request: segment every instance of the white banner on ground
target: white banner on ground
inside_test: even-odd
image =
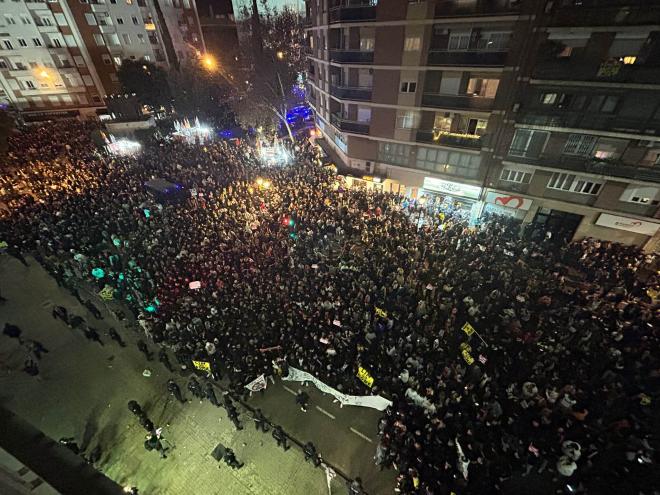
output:
[[[322,392],[333,395],[342,405],[349,405],[367,407],[373,408],[382,411],[392,404],[392,402],[380,396],[353,396],[344,394],[329,386],[310,374],[289,366],[289,374],[282,379],[286,381],[311,382]]]
[[[267,382],[263,373],[254,380],[244,387],[252,392],[256,392],[267,388]]]
[[[325,469],[327,486],[328,488],[328,494],[330,495],[332,494],[331,481],[337,476],[335,471],[330,467],[326,465],[324,465]]]

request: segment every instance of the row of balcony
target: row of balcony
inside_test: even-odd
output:
[[[565,80],[588,81],[601,81],[625,83],[657,84],[660,79],[660,66],[655,66],[639,64],[624,64],[615,60],[602,62],[598,64],[569,60],[539,61],[534,68],[533,77],[540,79]]]
[[[591,113],[560,111],[539,113],[529,112],[521,114],[517,120],[520,124],[551,127],[589,129],[604,131],[630,133],[655,136],[660,135],[660,120],[646,119],[625,118],[614,115],[607,115]]]
[[[660,183],[660,167],[646,167],[629,165],[617,160],[611,160],[605,161],[590,157],[554,156],[542,156],[537,158],[508,156],[507,160],[516,162],[536,165],[579,173],[587,173],[612,177]]]
[[[369,134],[370,123],[365,122],[361,122],[349,119],[346,118],[338,114],[331,114],[331,121],[332,125],[345,132],[349,132],[359,134]]]
[[[436,3],[434,18],[471,16],[478,15],[510,15],[519,13],[520,0],[476,0],[472,2],[467,2],[459,0],[441,0]],[[341,0],[338,5],[330,7],[328,18],[329,24],[338,23],[363,22],[376,20],[376,2],[372,0]],[[305,18],[306,25],[311,25],[311,18]]]
[[[656,2],[645,0],[581,0],[573,5],[557,4],[549,19],[548,24],[554,26],[565,26],[569,27],[582,26],[642,25],[655,25],[660,24],[660,5]]]
[[[341,99],[364,101],[370,101],[372,96],[372,87],[354,87],[339,85],[330,85],[330,92],[331,95]]]
[[[429,50],[427,61],[428,65],[433,66],[473,66],[496,67],[504,66],[507,56],[507,51],[468,50],[464,51],[434,50]],[[354,49],[331,48],[329,51],[329,58],[331,62],[341,63],[362,64],[374,64],[374,52]]]

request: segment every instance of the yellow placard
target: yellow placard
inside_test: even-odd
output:
[[[114,290],[109,286],[105,286],[98,294],[101,299],[105,301],[109,301],[113,299]]]
[[[468,349],[463,349],[461,352],[462,355],[464,359],[468,365],[472,365],[474,363],[474,359],[471,355]]]
[[[387,317],[387,312],[382,309],[378,307],[375,307],[375,311],[376,315],[380,317],[385,318]]]
[[[475,331],[474,327],[472,327],[470,323],[466,322],[462,327],[462,329],[466,334],[467,336],[471,336]]]
[[[196,369],[210,373],[211,371],[210,362],[198,361],[193,360],[192,362],[193,364]]]
[[[360,366],[358,369],[357,376],[364,384],[371,388],[373,385],[374,379],[367,370],[363,368]]]

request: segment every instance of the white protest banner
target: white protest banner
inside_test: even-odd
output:
[[[253,392],[257,392],[261,390],[265,390],[267,387],[267,382],[263,373],[254,380],[244,387]]]
[[[201,281],[194,281],[189,283],[189,288],[192,289],[200,289],[201,287]]]
[[[330,467],[324,464],[326,476],[326,478],[328,490],[329,495],[333,494],[332,493],[331,484],[332,479],[333,479],[337,476],[335,471]]]
[[[329,386],[312,375],[308,373],[293,367],[289,367],[289,374],[281,379],[288,381],[311,382],[323,393],[329,394],[333,396],[340,402],[341,406],[345,405],[349,405],[373,408],[382,411],[392,404],[392,402],[380,396],[351,396],[342,393]]]
[[[461,472],[466,481],[468,478],[468,467],[470,462],[465,456],[457,437],[456,436],[455,440],[457,451],[457,455],[458,459],[457,464],[458,464],[458,468]]]

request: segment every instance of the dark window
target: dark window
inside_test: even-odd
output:
[[[603,113],[614,113],[618,105],[620,98],[617,96],[606,96],[603,104],[600,110]]]

